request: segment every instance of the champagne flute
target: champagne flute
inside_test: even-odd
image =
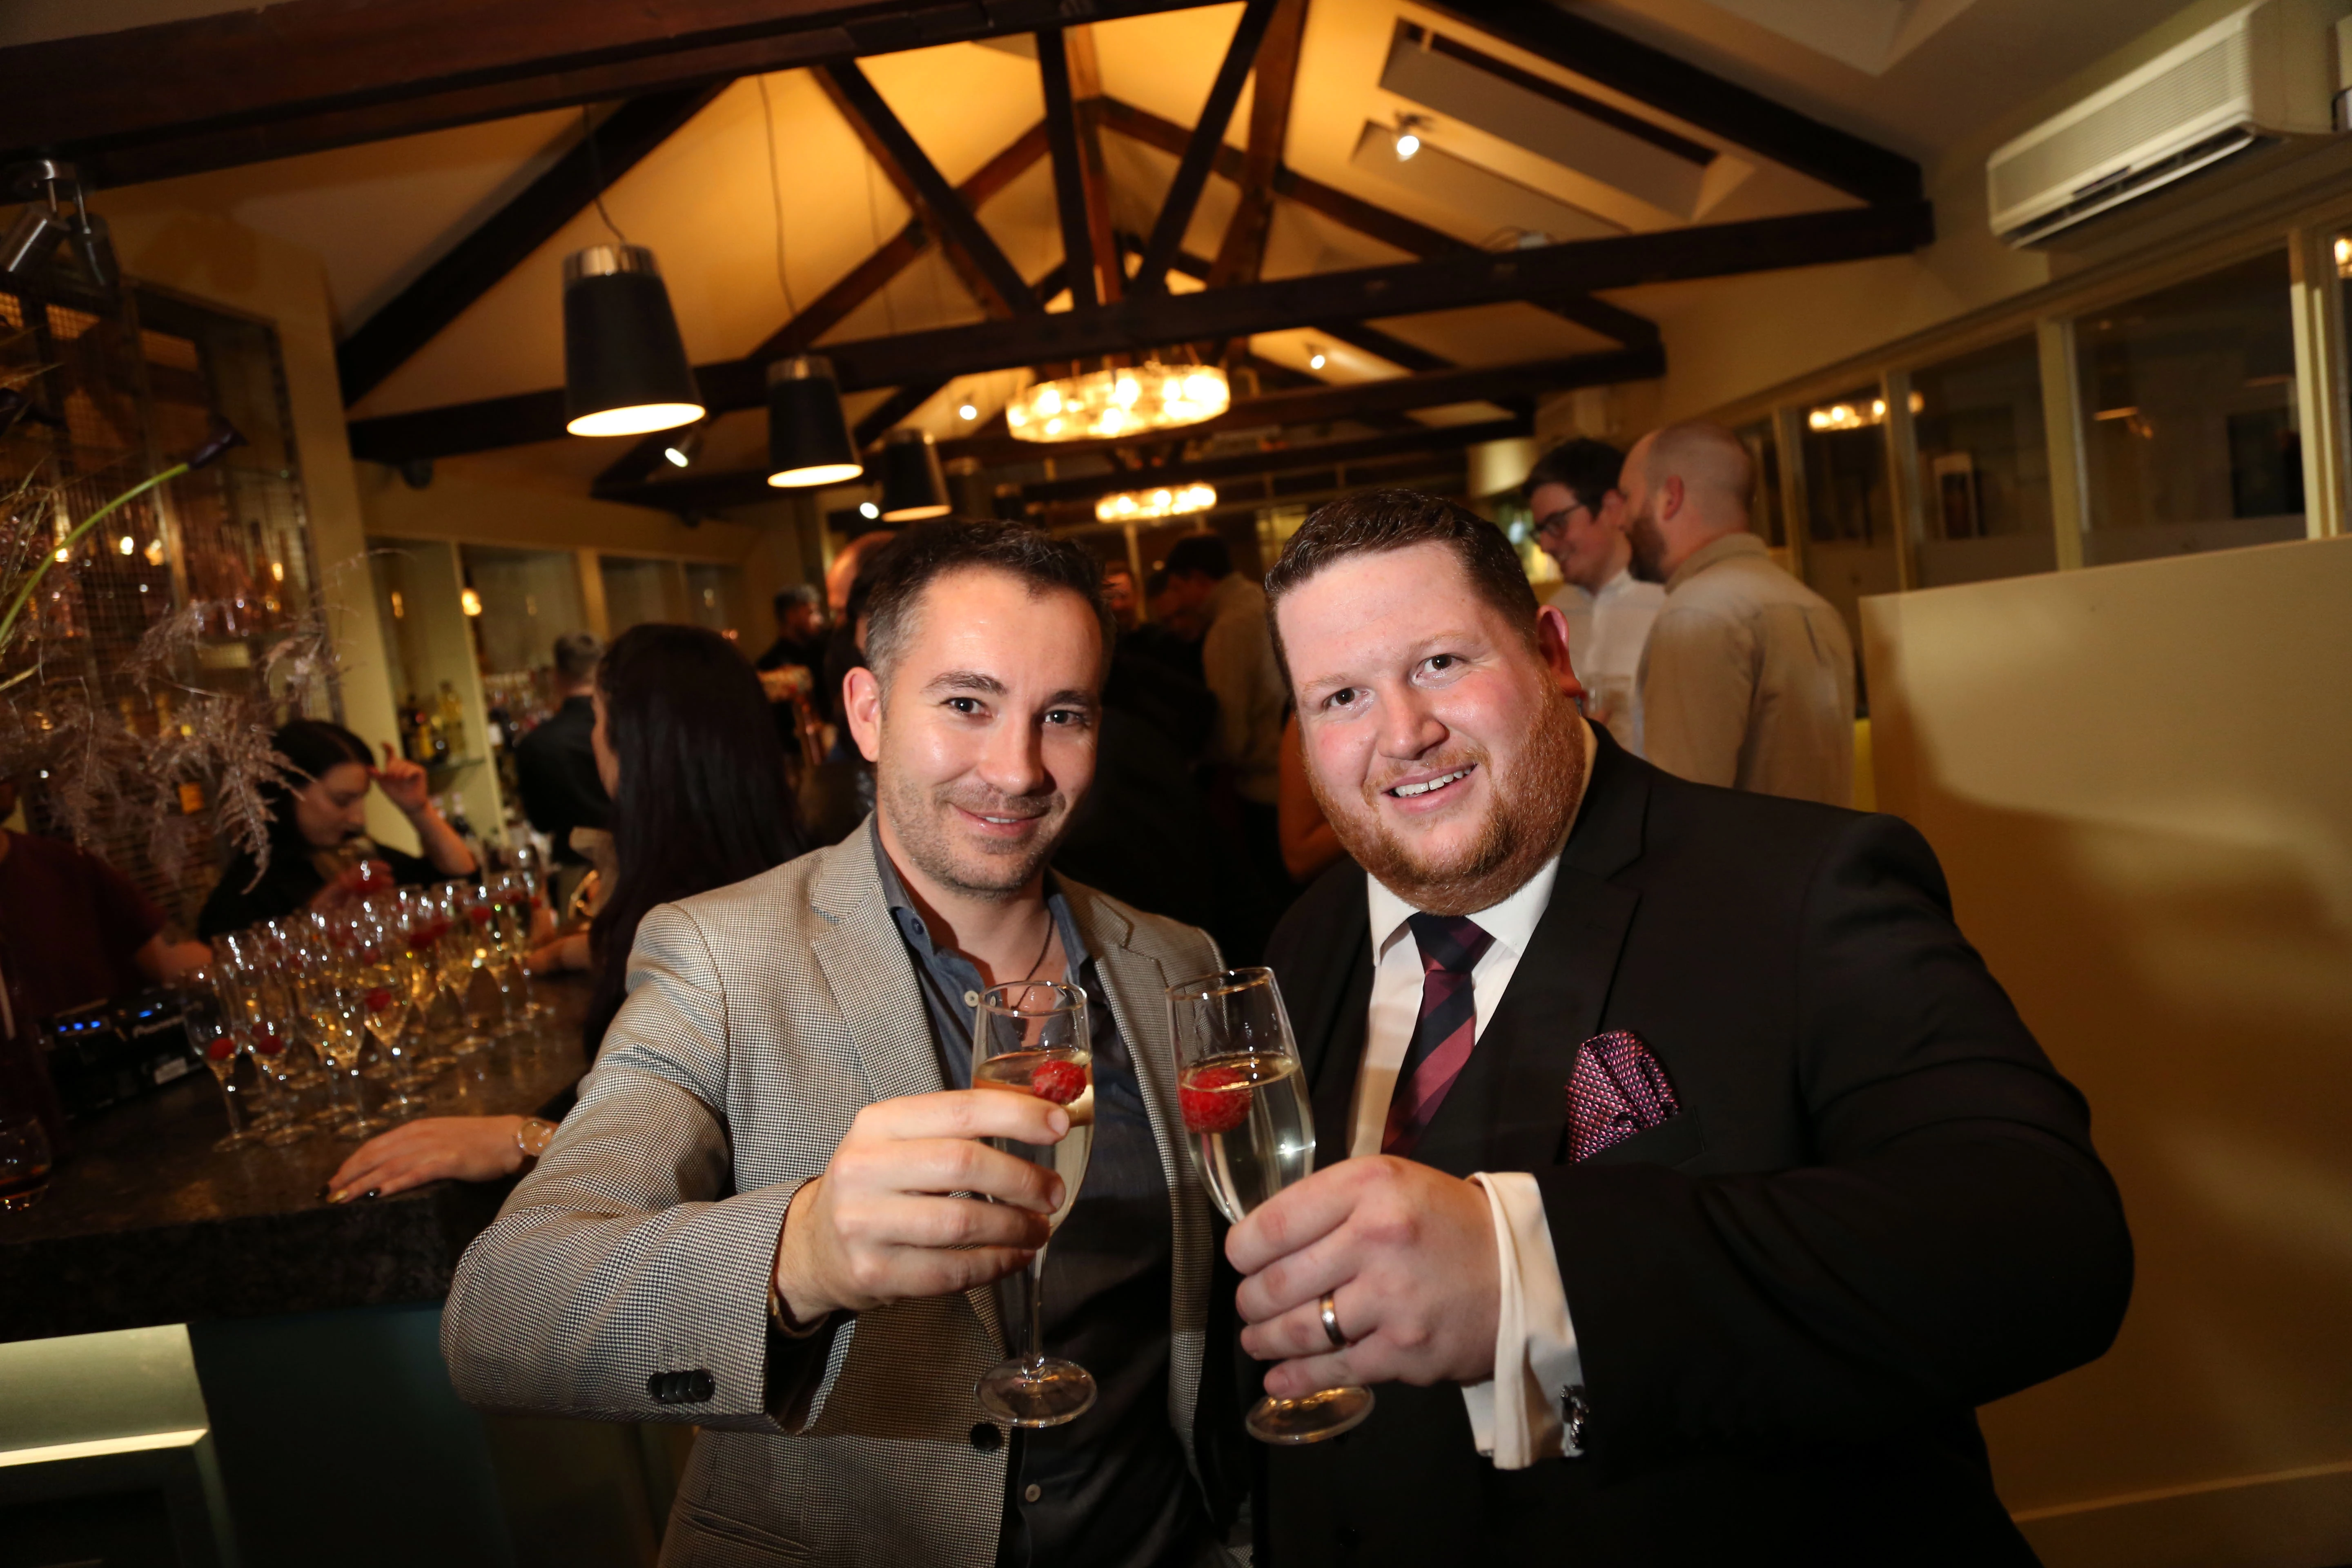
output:
[[[1049,1239],[1073,1207],[1090,1154],[1094,1112],[1091,1045],[1085,993],[1076,986],[1051,982],[1025,981],[987,988],[975,1008],[972,1086],[1036,1095],[1066,1107],[1070,1130],[1057,1144],[1034,1145],[1006,1139],[991,1140],[995,1147],[1055,1172],[1064,1180],[1064,1203],[1049,1219]],[[1072,1420],[1094,1405],[1097,1390],[1090,1373],[1075,1363],[1045,1355],[1042,1347],[1043,1273],[1046,1248],[1041,1246],[1032,1258],[1027,1278],[1027,1318],[1020,1353],[988,1369],[975,1384],[974,1394],[985,1411],[1018,1427],[1049,1427]]]
[[[1198,976],[1168,988],[1167,996],[1178,1053],[1180,1105],[1194,1162],[1218,1209],[1233,1224],[1312,1170],[1316,1142],[1309,1101],[1296,1043],[1274,974],[1265,968],[1246,968]],[[1246,1430],[1261,1441],[1286,1446],[1317,1442],[1349,1430],[1371,1414],[1374,1394],[1363,1386],[1343,1386],[1286,1400],[1263,1396],[1245,1416]]]
[[[483,965],[479,930],[472,912],[480,906],[488,918],[473,889],[451,884],[440,892],[436,900],[438,942],[436,959],[439,984],[451,1001],[457,1016],[457,1036],[447,1044],[452,1055],[463,1058],[488,1050],[490,1041],[475,1028],[469,1000],[477,971]]]
[[[352,1100],[350,1114],[335,1122],[331,1130],[341,1135],[365,1137],[384,1129],[387,1124],[366,1116],[363,1085],[357,1070],[365,1037],[362,1004],[358,994],[347,982],[331,954],[312,943],[298,989],[314,1047],[336,1085],[348,1081]]]
[[[421,1079],[413,1047],[406,1042],[413,994],[401,967],[404,955],[404,933],[380,910],[362,910],[362,926],[364,936],[357,975],[365,1029],[373,1038],[386,1066],[391,1099],[384,1109],[394,1120],[405,1120],[423,1109],[408,1092]]]
[[[236,1068],[240,1057],[246,1054],[246,1039],[237,1029],[236,1017],[227,1008],[212,1003],[209,998],[194,997],[187,1004],[183,1014],[190,1043],[194,1046],[222,1091],[230,1132],[212,1144],[215,1152],[248,1147],[260,1141],[257,1133],[248,1128],[238,1101],[243,1091],[237,1087]]]

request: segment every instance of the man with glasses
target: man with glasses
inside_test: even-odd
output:
[[[1638,674],[1653,622],[1665,600],[1663,586],[1634,577],[1623,496],[1617,487],[1624,458],[1606,442],[1579,437],[1545,453],[1530,471],[1525,483],[1538,546],[1559,564],[1567,582],[1550,602],[1567,618],[1574,672],[1585,689],[1585,712],[1630,752],[1643,754],[1643,737]]]

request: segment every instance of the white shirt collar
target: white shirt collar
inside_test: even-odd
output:
[[[1517,889],[1497,903],[1468,916],[1493,938],[1495,942],[1523,955],[1548,905],[1557,876],[1560,856],[1556,853]],[[1367,872],[1366,879],[1370,921],[1376,961],[1409,932],[1406,922],[1418,910]],[[1588,794],[1597,746],[1589,725],[1580,721],[1578,727],[1584,752],[1583,788]],[[1568,825],[1570,833],[1583,799],[1581,793]]]

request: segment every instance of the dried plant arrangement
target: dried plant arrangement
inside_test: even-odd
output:
[[[73,549],[107,517],[141,496],[216,460],[243,438],[221,423],[197,451],[93,510],[60,540],[53,533],[59,497],[30,475],[0,501],[0,777],[41,778],[64,828],[82,844],[143,826],[149,858],[167,879],[178,881],[198,831],[191,800],[210,802],[219,831],[267,868],[269,817],[260,787],[288,776],[289,764],[269,745],[280,712],[304,710],[332,679],[333,654],[325,615],[315,606],[294,618],[258,656],[250,679],[235,690],[212,689],[191,680],[209,627],[222,624],[227,605],[208,600],[187,604],[152,622],[119,668],[102,673],[114,696],[97,689],[79,658],[58,670],[46,658],[40,591],[81,570]],[[21,390],[0,385],[0,431],[30,410]],[[155,715],[152,732],[130,721],[133,710]]]

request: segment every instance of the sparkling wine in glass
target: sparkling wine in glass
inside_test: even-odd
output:
[[[473,889],[452,885],[438,899],[436,967],[441,987],[451,1002],[457,1019],[457,1035],[448,1044],[452,1054],[462,1058],[488,1050],[491,1041],[476,1028],[470,998],[477,972],[484,965],[485,942],[483,933],[488,922],[488,910]]]
[[[1091,1045],[1085,993],[1074,985],[1028,980],[986,989],[975,1007],[972,1086],[1036,1095],[1067,1108],[1070,1131],[1058,1143],[1035,1145],[1001,1138],[993,1146],[1055,1172],[1065,1184],[1064,1204],[1049,1219],[1049,1231],[1057,1230],[1074,1205],[1090,1154],[1094,1112]],[[1075,1363],[1044,1354],[1042,1344],[1044,1247],[1033,1256],[1026,1279],[1028,1308],[1020,1353],[988,1369],[975,1384],[976,1398],[987,1412],[1018,1427],[1049,1427],[1075,1419],[1094,1405],[1097,1390],[1090,1373]]]
[[[406,1032],[412,1008],[406,985],[391,963],[378,963],[365,967],[360,977],[363,1025],[387,1065],[390,1098],[383,1110],[394,1120],[404,1120],[423,1109],[408,1093],[419,1079],[414,1057],[405,1053]]]
[[[230,1131],[212,1145],[215,1152],[248,1147],[259,1142],[257,1134],[249,1128],[239,1100],[249,1091],[238,1086],[236,1068],[240,1058],[246,1054],[246,1041],[232,1013],[202,999],[191,1001],[183,1013],[189,1038],[221,1089]]]
[[[1223,971],[1183,981],[1166,992],[1178,1053],[1180,1105],[1194,1162],[1216,1205],[1229,1221],[1238,1225],[1250,1211],[1312,1171],[1316,1143],[1308,1094],[1294,1037],[1274,974],[1265,968]],[[1261,1398],[1245,1417],[1245,1427],[1261,1441],[1289,1446],[1317,1442],[1349,1430],[1370,1415],[1375,1401],[1369,1388],[1348,1386],[1318,1391],[1296,1399]]]

